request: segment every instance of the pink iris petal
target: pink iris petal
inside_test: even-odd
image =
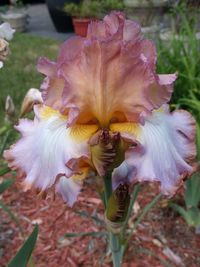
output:
[[[124,174],[131,182],[154,181],[160,182],[162,192],[167,195],[173,195],[177,189],[183,178],[191,174],[195,170],[190,164],[194,159],[196,155],[195,142],[195,122],[192,116],[187,112],[182,110],[171,113],[165,110],[164,112],[154,112],[152,116],[146,118],[145,124],[141,128],[141,132],[137,139],[140,143],[140,146],[129,150],[126,155],[126,164],[121,166],[115,170],[113,177],[115,185],[118,178],[118,173],[120,177]],[[135,169],[135,174],[131,171]]]
[[[75,109],[78,123],[85,123],[96,120],[103,126],[108,126],[109,122],[114,118],[120,122],[122,113],[126,121],[140,121],[154,109],[169,101],[172,91],[172,85],[177,76],[173,75],[166,75],[164,79],[155,73],[156,55],[154,44],[150,41],[143,39],[140,28],[138,24],[125,19],[123,14],[119,12],[113,12],[105,17],[103,21],[97,22],[92,22],[89,26],[87,38],[75,37],[68,40],[63,44],[56,64],[40,59],[38,67],[39,71],[48,76],[47,77],[42,87],[45,104],[60,110],[63,113],[69,113],[71,109]],[[73,118],[68,118],[71,122],[76,120],[72,111]]]
[[[57,64],[45,58],[40,58],[37,67],[38,71],[45,75],[46,75],[46,77],[43,82],[41,86],[42,92],[42,96],[45,103],[45,105],[50,106],[56,109],[60,109],[62,105],[62,96],[64,85],[64,80],[59,77]]]

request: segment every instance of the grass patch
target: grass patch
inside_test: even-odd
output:
[[[8,60],[6,62],[4,68],[0,70],[0,91],[1,89],[0,98],[0,126],[3,122],[5,101],[7,95],[10,95],[13,99],[16,107],[20,108],[21,103],[25,94],[28,89],[32,87],[39,88],[41,83],[43,79],[43,76],[37,72],[36,67],[37,61],[40,56],[45,56],[52,60],[56,59],[58,52],[59,42],[54,40],[38,37],[32,36],[28,34],[15,34],[14,39],[10,43],[10,47],[11,53]]]

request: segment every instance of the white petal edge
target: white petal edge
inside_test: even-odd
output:
[[[77,199],[77,197],[80,191],[82,186],[82,182],[80,181],[75,181],[71,178],[68,178],[64,176],[61,176],[56,186],[56,191],[61,195],[63,199],[66,203],[68,206],[72,207],[74,203]]]

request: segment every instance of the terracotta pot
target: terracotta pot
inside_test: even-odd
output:
[[[87,18],[82,19],[80,18],[73,18],[73,22],[75,33],[80,36],[85,37],[86,37],[87,33],[88,26],[91,21],[91,19]]]
[[[46,0],[46,3],[52,20],[55,27],[58,32],[72,32],[73,30],[72,20],[71,15],[64,12],[63,7],[64,9],[64,4],[69,3],[73,3],[77,4],[81,1],[79,0]]]

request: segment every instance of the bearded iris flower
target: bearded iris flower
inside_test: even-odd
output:
[[[171,113],[167,104],[171,97],[176,74],[156,74],[156,49],[152,42],[143,38],[139,25],[134,22],[125,19],[122,13],[113,12],[99,22],[95,21],[90,23],[86,38],[78,37],[73,37],[65,42],[61,47],[57,62],[52,62],[45,58],[38,59],[38,71],[46,76],[41,87],[42,93],[42,100],[34,105],[35,120],[21,119],[16,128],[22,135],[21,139],[3,154],[11,167],[18,172],[19,176],[24,177],[25,188],[28,189],[33,186],[44,192],[55,185],[57,191],[69,206],[73,205],[84,181],[89,176],[104,176],[107,169],[114,169],[112,176],[113,188],[117,187],[120,183],[133,183],[147,181],[156,181],[160,183],[161,191],[167,195],[173,195],[184,178],[193,172],[193,163],[195,156],[195,122],[192,116],[186,111],[178,110]],[[116,163],[120,153],[125,155]]]

